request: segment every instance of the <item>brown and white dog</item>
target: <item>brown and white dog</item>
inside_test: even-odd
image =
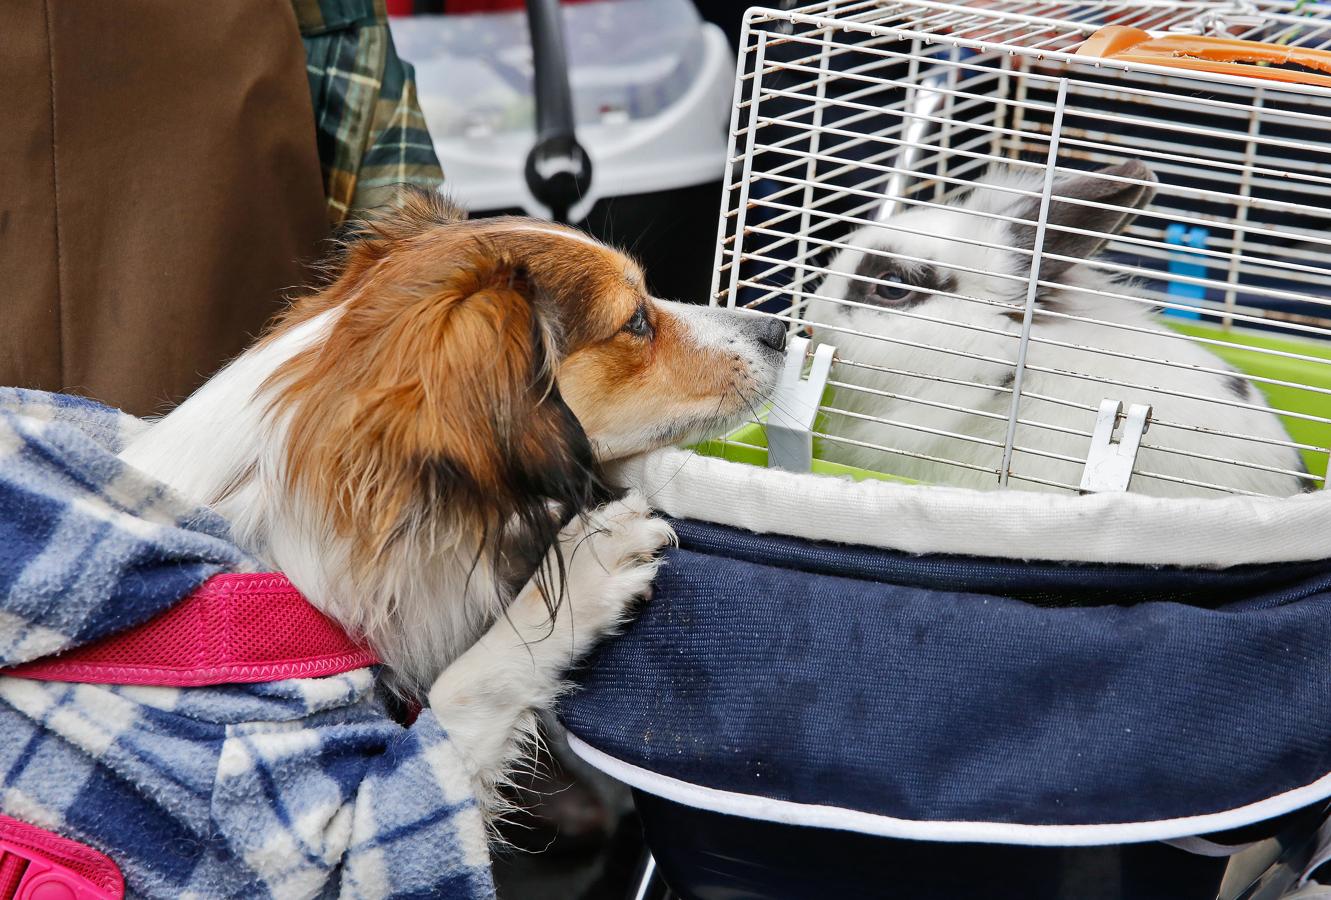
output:
[[[656,573],[655,553],[672,537],[667,525],[650,517],[643,497],[616,497],[601,471],[604,461],[709,434],[747,414],[772,386],[781,362],[786,332],[775,320],[667,302],[648,296],[641,269],[631,259],[572,229],[515,217],[472,221],[436,195],[412,193],[349,246],[331,284],[295,304],[267,335],[121,453],[123,459],[228,517],[236,542],[288,577],[312,602],[378,651],[396,690],[427,699],[453,741],[471,761],[481,804],[498,804],[494,791],[540,708],[552,702],[570,665],[623,619]],[[551,548],[525,587],[509,586],[522,547]]]

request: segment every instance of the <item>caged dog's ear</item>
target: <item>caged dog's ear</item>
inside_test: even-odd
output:
[[[554,377],[562,352],[554,314],[521,265],[473,242],[470,248],[451,248],[448,257],[461,262],[431,272],[416,283],[370,277],[344,305],[327,339],[293,359],[276,377],[277,407],[289,413],[287,457],[291,479],[324,500],[336,531],[351,537],[366,565],[407,533],[428,533],[443,541],[460,526],[491,541],[515,525],[552,539],[558,526],[551,512],[567,517],[600,499],[605,491],[587,437],[559,393]]]
[[[1042,279],[1057,280],[1069,268],[1098,254],[1112,236],[1121,233],[1155,197],[1157,180],[1153,172],[1140,161],[1132,161],[1082,175],[1061,178],[1055,181],[1047,219],[1048,225],[1079,229],[1095,233],[1083,234],[1052,228],[1046,228],[1043,252],[1069,257],[1067,261],[1042,255],[1040,275]],[[1011,224],[1016,247],[1034,250],[1040,206],[1039,198],[1024,198],[1006,213],[1027,222]],[[1069,201],[1082,201],[1116,207],[1109,209]],[[1100,176],[1112,176],[1133,181],[1111,180]]]

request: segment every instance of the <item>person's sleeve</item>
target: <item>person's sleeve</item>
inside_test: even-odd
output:
[[[383,8],[370,0],[293,0],[305,48],[318,146],[330,222],[336,226],[390,201],[400,185],[437,189],[445,180],[417,98],[413,68],[397,55]]]

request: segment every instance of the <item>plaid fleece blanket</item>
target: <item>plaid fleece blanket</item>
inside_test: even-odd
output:
[[[44,682],[0,676],[0,812],[94,846],[119,863],[130,896],[184,898],[306,898],[493,897],[484,826],[459,755],[428,708],[409,729],[391,719],[369,668],[333,677],[186,689]],[[0,388],[0,667],[38,658],[138,624],[175,603],[216,572],[254,569],[258,564],[228,540],[227,522],[119,462],[114,453],[146,424],[85,399]]]

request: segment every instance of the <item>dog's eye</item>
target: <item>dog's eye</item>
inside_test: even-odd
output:
[[[640,306],[635,312],[628,322],[623,326],[623,330],[633,335],[640,337],[648,335],[652,329],[646,316],[644,308]]]
[[[875,297],[880,300],[890,302],[897,302],[902,300],[914,293],[914,289],[907,286],[876,285],[873,291]]]

